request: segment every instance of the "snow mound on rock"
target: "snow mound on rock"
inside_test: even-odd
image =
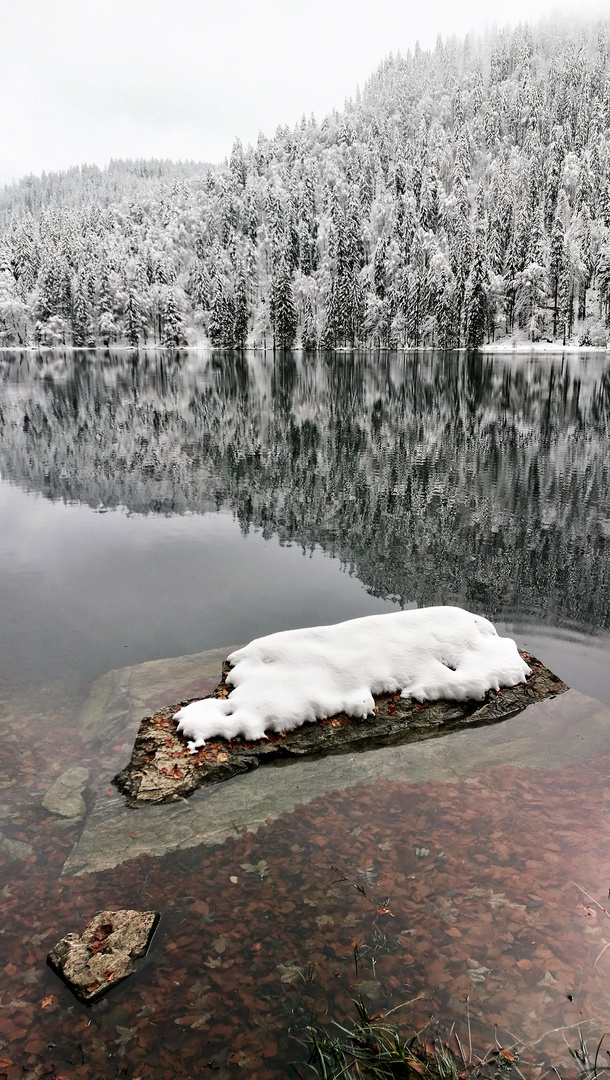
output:
[[[522,683],[530,672],[512,639],[499,637],[491,621],[456,607],[432,607],[356,619],[333,625],[280,632],[257,639],[228,656],[232,667],[226,681],[233,688],[226,699],[209,698],[192,703],[177,712],[178,730],[188,739],[193,752],[211,738],[257,740],[265,737],[265,731],[286,732],[314,720],[344,712],[353,717],[365,717],[374,710],[374,694],[398,691],[419,701],[443,698],[452,700],[481,699],[488,690]]]

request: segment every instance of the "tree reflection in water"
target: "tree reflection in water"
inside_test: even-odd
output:
[[[377,596],[397,598],[403,604],[457,603],[497,619],[529,619],[592,632],[610,627],[610,557],[608,432],[610,428],[610,365],[602,356],[510,357],[450,354],[320,357],[208,354],[147,354],[139,357],[89,353],[24,355],[4,353],[0,365],[2,384],[0,467],[3,477],[52,498],[168,515],[231,508],[245,531],[251,528],[333,554]]]

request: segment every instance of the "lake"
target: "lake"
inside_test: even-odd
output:
[[[356,985],[374,1010],[417,999],[406,1011],[418,1025],[433,1017],[445,1032],[469,1014],[480,1048],[498,1026],[505,1046],[514,1033],[563,1068],[569,1059],[563,1039],[544,1037],[554,1028],[602,1032],[610,1017],[605,918],[608,858],[606,780],[610,774],[610,360],[605,353],[518,356],[447,354],[323,356],[65,352],[0,353],[0,887],[4,931],[0,938],[0,1060],[10,1080],[42,1063],[63,1075],[278,1077],[307,1056],[300,1045],[312,1009],[344,1020]],[[126,810],[110,780],[126,758],[142,710],[211,688],[225,648],[276,630],[431,604],[457,604],[486,616],[560,675],[574,690],[500,725],[408,746],[269,769],[155,812]],[[90,1011],[78,1005],[43,963],[51,944],[104,907],[131,905],[160,909],[161,925],[143,969]],[[89,769],[85,819],[60,819],[40,802],[51,781],[72,764]]]
[[[409,605],[456,604],[484,614],[543,657],[569,684],[610,702],[610,671],[606,660],[610,628],[610,363],[605,354],[526,357],[435,355],[317,359],[153,354],[141,357],[88,353],[0,355],[0,678],[91,680],[112,667],[244,641],[280,629],[334,621]]]

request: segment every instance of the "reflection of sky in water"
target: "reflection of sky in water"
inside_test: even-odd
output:
[[[2,483],[0,487],[0,672],[6,676],[18,669],[46,679],[76,672],[92,680],[108,669],[146,660],[242,642],[277,630],[392,610],[397,606],[369,596],[358,580],[342,572],[339,564],[318,551],[304,556],[297,546],[283,546],[275,539],[265,541],[260,534],[243,535],[230,515],[131,517],[121,511],[96,514],[87,507],[54,503]]]

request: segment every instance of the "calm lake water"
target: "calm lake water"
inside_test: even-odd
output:
[[[492,358],[443,355],[317,359],[185,355],[115,356],[85,352],[77,355],[0,353],[0,680],[72,678],[86,684],[112,667],[239,642],[276,630],[333,621],[410,605],[457,604],[486,615],[539,656],[571,685],[610,702],[610,450],[610,362],[605,354]]]
[[[521,1066],[528,1080],[538,1080],[549,1064],[575,1076],[563,1035],[575,1046],[580,1028],[593,1047],[610,1023],[610,923],[605,908],[610,860],[610,709],[591,699],[610,703],[610,362],[606,355],[525,357],[442,355],[321,358],[152,354],[135,357],[86,353],[0,354],[0,1056],[0,1075],[171,1080],[175,1077],[266,1080],[312,1075],[302,1043],[312,1011],[324,1022],[351,1016],[356,986],[373,1012],[409,1002],[403,1021],[448,1035],[452,1028],[482,1052],[495,1040],[527,1043]],[[574,690],[500,724],[414,744],[263,769],[167,807],[128,811],[113,785],[143,712],[213,687],[222,652],[191,660],[185,654],[216,650],[275,630],[436,603],[456,603],[487,616],[556,671]],[[151,951],[137,974],[87,1011],[44,964],[49,947],[103,908],[152,907],[163,915]],[[41,804],[52,781],[71,765],[89,770],[83,818],[64,819]]]

